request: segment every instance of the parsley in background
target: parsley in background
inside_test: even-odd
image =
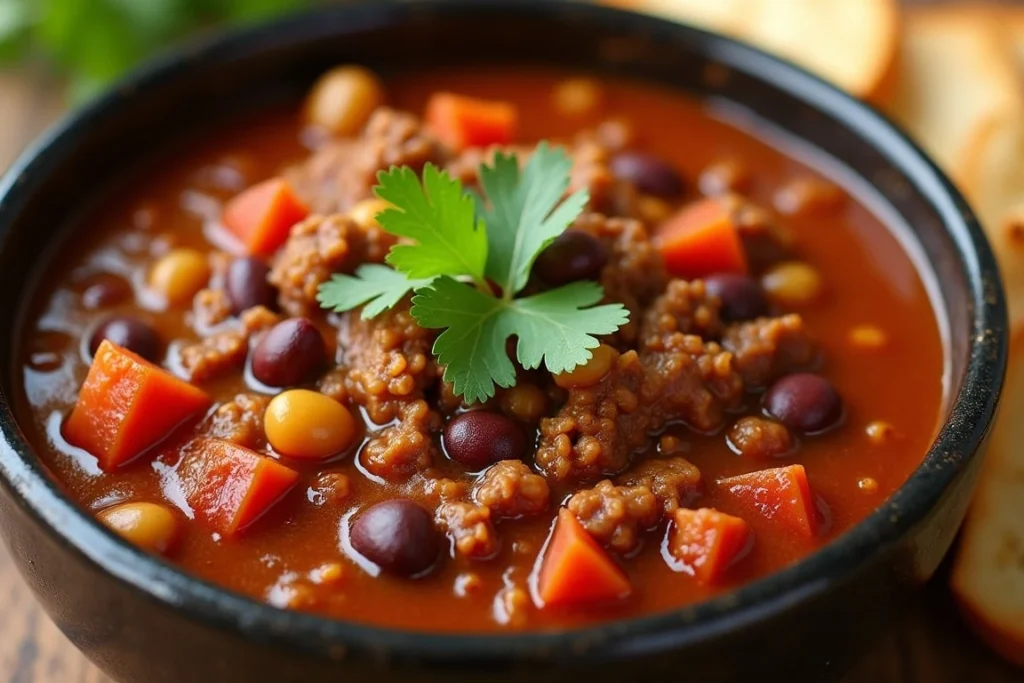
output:
[[[80,101],[94,94],[126,72],[151,53],[196,30],[263,19],[310,6],[314,0],[0,0],[0,61],[11,62],[30,60],[41,61],[68,77],[73,99]]]

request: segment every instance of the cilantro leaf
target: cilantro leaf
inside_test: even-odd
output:
[[[362,319],[371,319],[400,302],[409,292],[429,284],[431,279],[410,279],[401,273],[380,264],[369,264],[358,267],[354,277],[338,273],[320,287],[316,298],[322,307],[341,313],[365,304],[361,315]]]
[[[470,402],[483,401],[495,395],[495,386],[508,387],[515,385],[516,371],[506,351],[506,341],[513,336],[517,337],[517,359],[527,369],[537,368],[543,363],[552,374],[567,371],[591,359],[591,350],[600,344],[594,335],[611,334],[628,320],[628,311],[620,304],[595,305],[603,295],[602,287],[592,282],[578,282],[526,298],[509,300],[495,298],[444,275],[418,291],[413,299],[412,314],[420,325],[429,328],[445,328],[435,342],[433,351],[445,369],[444,378],[453,384],[454,391]]]
[[[572,162],[563,148],[553,148],[543,141],[535,150],[521,174],[516,155],[495,154],[493,166],[481,165],[480,180],[489,201],[489,207],[484,210],[488,242],[487,276],[496,282],[508,299],[526,285],[533,263],[539,254],[578,217],[589,200],[589,194],[584,190],[575,193],[558,205],[569,185]]]
[[[414,172],[409,167],[395,168],[378,174],[377,196],[393,205],[377,216],[378,222],[388,233],[413,240],[416,244],[402,244],[392,247],[387,257],[387,262],[411,278],[428,278],[440,275],[468,275],[478,282],[483,281],[488,252],[487,235],[483,224],[477,217],[473,198],[464,193],[461,183],[430,163],[424,168],[422,185]]]

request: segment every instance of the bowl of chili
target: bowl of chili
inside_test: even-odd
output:
[[[4,340],[0,516],[11,554],[57,625],[106,671],[121,681],[364,680],[559,680],[565,675],[654,677],[681,670],[701,681],[734,680],[766,671],[814,681],[836,675],[938,565],[964,513],[1006,364],[1005,308],[995,262],[968,206],[925,155],[881,115],[789,64],[719,36],[614,9],[560,3],[434,2],[335,7],[193,45],[153,63],[59,125],[22,157],[0,187],[0,314],[17,333]]]

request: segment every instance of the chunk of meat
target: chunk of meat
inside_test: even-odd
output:
[[[201,331],[219,324],[230,318],[231,314],[231,304],[226,292],[222,289],[212,288],[204,288],[197,293],[193,300],[193,313],[195,327]]]
[[[474,499],[479,503],[490,508],[499,517],[512,518],[543,512],[549,504],[550,490],[547,481],[541,476],[531,471],[527,465],[517,460],[504,460],[493,465],[481,475],[473,491]]]
[[[447,533],[458,553],[466,557],[476,559],[487,559],[494,556],[499,548],[499,540],[491,518],[491,510],[487,506],[461,502],[445,502],[440,505],[436,513],[437,525]]]
[[[681,456],[665,459],[645,459],[618,478],[618,485],[626,487],[643,487],[649,489],[655,496],[663,515],[668,516],[681,507],[687,507],[699,497],[701,488],[701,474],[699,469]]]
[[[722,346],[734,355],[734,364],[748,387],[762,387],[783,374],[810,365],[815,358],[816,350],[801,316],[797,314],[791,314],[776,318],[762,318],[729,326],[726,330],[722,340]]]
[[[364,468],[372,474],[387,480],[403,480],[430,467],[436,451],[432,435],[441,429],[441,418],[432,411],[425,401],[419,400],[402,404],[397,416],[397,423],[382,430],[369,439],[358,456]]]
[[[232,400],[222,404],[200,424],[198,431],[201,435],[222,439],[256,451],[266,443],[263,426],[263,416],[270,398],[262,395],[242,392],[236,395]]]
[[[609,480],[603,480],[592,488],[579,491],[568,500],[567,507],[578,519],[587,532],[602,544],[619,553],[627,553],[635,549],[639,544],[642,532],[654,526],[660,517],[659,503],[654,493],[647,486],[617,486]]]
[[[352,490],[352,484],[350,479],[346,474],[339,472],[323,472],[318,474],[309,488],[309,499],[315,506],[340,506],[349,500]]]
[[[325,214],[347,211],[358,202],[371,197],[377,173],[393,166],[410,166],[418,175],[425,163],[442,161],[443,151],[418,118],[411,114],[381,107],[374,112],[360,136],[330,142],[319,150],[308,160],[287,170],[285,176],[312,211]]]
[[[540,425],[541,439],[535,458],[536,464],[549,479],[561,482],[571,477],[591,479],[620,472],[628,466],[631,456],[647,443],[651,423],[648,411],[641,409],[639,393],[645,378],[645,370],[634,350],[617,357],[613,369],[594,385],[569,389],[567,400],[555,417],[542,419]]]
[[[619,346],[626,347],[632,346],[636,339],[644,308],[665,289],[668,279],[663,260],[643,223],[629,218],[611,218],[595,213],[585,213],[577,219],[571,228],[583,231],[597,238],[607,249],[608,261],[600,275],[600,282],[605,292],[605,301],[623,303],[630,311],[630,321],[613,336],[622,342]]]
[[[365,408],[371,420],[378,424],[386,424],[393,420],[403,404],[420,399],[425,388],[437,379],[439,372],[431,350],[436,332],[420,327],[410,313],[409,303],[405,302],[371,320],[364,320],[357,314],[347,315],[339,330],[338,340],[342,350],[342,364],[348,368],[347,389],[352,400]]]
[[[670,344],[664,351],[643,356],[645,379],[642,398],[643,405],[654,415],[649,428],[659,429],[669,422],[682,421],[695,430],[707,433],[720,429],[724,422],[724,410],[738,406],[742,400],[744,391],[742,379],[734,367],[732,355],[713,342],[706,342],[698,336],[676,334],[668,340]]]
[[[307,315],[320,309],[316,299],[318,287],[336,272],[351,271],[361,264],[382,262],[396,239],[373,224],[363,225],[347,217],[335,214],[327,216],[313,215],[292,228],[288,238],[276,257],[268,279],[279,291],[279,302],[282,309],[292,315]]]
[[[248,336],[243,330],[231,329],[215,333],[195,343],[183,346],[180,351],[180,362],[190,382],[202,383],[239,370],[244,365],[248,352]]]
[[[628,467],[631,457],[649,443],[649,435],[662,429],[670,422],[681,421],[697,431],[712,432],[724,425],[725,410],[740,405],[744,392],[743,381],[733,366],[732,355],[713,342],[705,342],[700,336],[675,333],[666,340],[668,344],[663,351],[638,356],[635,351],[628,351],[617,358],[611,371],[593,385],[570,388],[566,401],[555,417],[543,419],[540,425],[541,438],[535,458],[537,465],[549,479],[560,481],[570,478],[592,479],[618,474]]]
[[[185,371],[189,380],[194,383],[200,383],[212,380],[239,370],[245,363],[249,348],[249,341],[252,336],[269,328],[280,320],[280,316],[262,306],[256,306],[247,310],[242,314],[239,326],[216,332],[194,343],[185,345],[180,350],[179,355],[181,366]]]
[[[708,291],[704,281],[675,279],[670,281],[664,293],[657,297],[644,314],[641,324],[641,341],[644,348],[657,351],[663,350],[669,337],[676,334],[687,334],[698,335],[705,338],[716,338],[721,334],[720,303],[719,299]]]
[[[792,435],[784,425],[769,419],[757,416],[747,416],[738,420],[728,432],[728,442],[732,449],[745,457],[761,461],[777,458],[784,456],[792,450],[794,444]]]

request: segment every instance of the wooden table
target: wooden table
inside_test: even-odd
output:
[[[941,572],[902,624],[892,624],[892,629],[847,678],[845,683],[1011,683],[1024,681],[1024,673],[1008,667],[987,652],[964,627],[950,603],[944,577]],[[112,683],[70,644],[41,610],[13,567],[5,549],[0,549],[0,683]],[[0,168],[4,168],[25,143],[36,135],[61,109],[60,97],[42,74],[30,72],[0,73]]]

